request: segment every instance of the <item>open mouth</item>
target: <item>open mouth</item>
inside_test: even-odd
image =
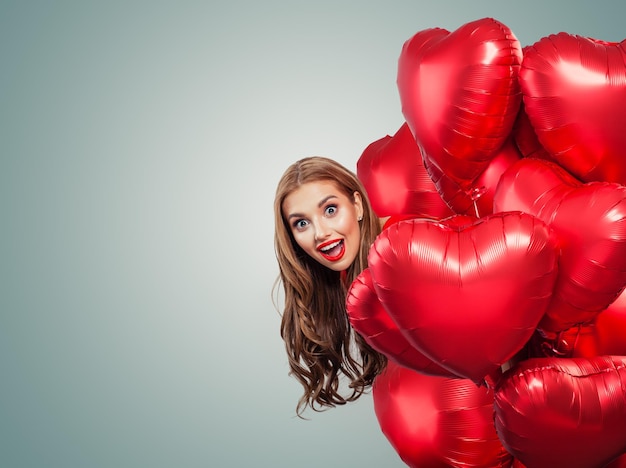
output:
[[[345,252],[345,245],[343,240],[333,240],[319,246],[318,250],[323,257],[327,260],[333,262],[338,260],[342,258]]]

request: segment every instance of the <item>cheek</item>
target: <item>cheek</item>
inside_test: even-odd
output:
[[[351,219],[353,215],[352,211],[348,209],[342,210],[333,217],[328,220],[332,223],[334,230],[346,232],[350,229],[351,223]]]
[[[312,236],[305,232],[303,233],[298,232],[300,233],[294,233],[293,236],[295,241],[298,245],[301,248],[305,251],[307,251],[311,249],[311,244],[312,244],[311,240]]]
[[[350,242],[351,250],[358,250],[360,242],[360,226],[356,219],[348,218],[343,224],[343,232]]]
[[[352,216],[347,216],[343,221],[344,231],[351,236],[359,236],[360,232],[360,226],[356,218],[356,213]]]

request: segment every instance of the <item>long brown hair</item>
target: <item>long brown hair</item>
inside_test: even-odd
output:
[[[322,157],[309,157],[300,160],[290,166],[279,181],[274,202],[275,224],[275,250],[280,272],[277,284],[282,282],[285,295],[281,326],[281,335],[285,343],[291,374],[304,386],[304,394],[297,403],[296,411],[299,416],[307,405],[317,412],[323,407],[332,407],[356,400],[372,383],[375,377],[384,369],[386,358],[371,348],[350,326],[345,306],[347,287],[367,265],[367,256],[371,245],[380,231],[379,221],[371,206],[365,190],[355,174],[333,160]],[[333,181],[341,191],[353,201],[355,192],[360,193],[363,204],[363,218],[361,222],[359,251],[355,260],[345,273],[343,281],[340,273],[326,268],[306,254],[295,241],[282,213],[283,203],[286,197],[303,184],[317,181]],[[347,396],[341,396],[340,379],[342,375],[348,378],[350,391]]]

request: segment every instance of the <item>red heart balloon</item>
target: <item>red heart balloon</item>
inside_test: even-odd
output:
[[[390,362],[384,372],[378,375],[374,383],[372,392],[375,412],[382,431],[403,461],[410,467],[446,468],[451,467],[511,467],[512,456],[506,452],[497,436],[493,422],[493,391],[478,386],[466,379],[452,379],[421,374]]]
[[[348,290],[346,305],[349,319],[352,326],[373,349],[385,355],[391,360],[405,367],[428,374],[455,377],[451,372],[439,366],[411,345],[402,334],[381,304],[376,294],[369,269],[365,269],[357,277]]]
[[[495,155],[481,175],[471,183],[468,189],[463,188],[433,165],[429,165],[428,160],[424,163],[443,200],[458,214],[479,217],[487,216],[493,213],[493,198],[500,176],[508,167],[522,157],[511,139],[508,139]]]
[[[618,458],[604,467],[605,468],[626,468],[626,455],[623,455]]]
[[[549,468],[557,467],[580,468],[602,467],[626,451],[626,357],[610,356],[602,356],[590,359],[537,358],[524,361],[505,374],[495,391],[495,424],[497,433],[506,449],[528,467]]]
[[[543,38],[526,49],[519,76],[526,111],[541,144],[564,168],[583,181],[601,181],[616,182],[626,186],[626,133],[624,129],[626,114],[626,41],[619,43],[611,43],[565,33],[560,33]]]
[[[441,198],[424,166],[421,153],[407,124],[405,122],[393,136],[386,136],[368,145],[357,162],[357,175],[365,187],[373,209],[379,217],[402,215],[412,215],[430,217],[436,219],[448,217],[454,214]]]
[[[553,229],[558,239],[561,251],[559,273],[553,299],[539,327],[546,331],[555,332],[565,330],[577,324],[590,321],[615,300],[626,285],[626,187],[613,183],[593,182],[585,184],[577,180],[558,165],[545,160],[525,158],[512,165],[501,177],[494,199],[494,210],[499,211],[523,211],[541,219]]]
[[[438,28],[427,29],[417,33],[404,44],[398,62],[397,82],[403,114],[425,158],[464,189],[484,171],[490,160],[509,135],[521,102],[518,74],[522,59],[521,46],[511,30],[503,24],[491,18],[484,18],[463,25],[453,32]]]
[[[610,354],[626,356],[626,292],[622,292],[620,295],[609,307],[596,317],[593,328],[593,335],[597,344],[597,354],[602,354],[606,355]]]
[[[381,233],[370,249],[368,261],[377,296],[409,342],[435,362],[457,375],[480,383],[522,348],[534,331],[548,305],[557,273],[557,255],[554,242],[546,225],[534,217],[521,213],[499,213],[465,225],[452,219],[439,222],[423,219],[401,221]]]
[[[512,130],[511,134],[516,146],[523,157],[545,159],[555,161],[553,157],[549,154],[541,144],[538,139],[534,129],[525,111],[524,105],[520,105],[520,109]]]
[[[626,355],[626,292],[622,292],[618,298],[606,309],[596,316],[594,320],[586,324],[578,325],[557,334],[553,337],[546,337],[541,333],[536,334],[530,342],[537,356],[583,357],[588,358],[603,355]]]

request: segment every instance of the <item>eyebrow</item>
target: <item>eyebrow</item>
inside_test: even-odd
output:
[[[320,208],[327,202],[331,199],[335,198],[339,198],[335,195],[329,195],[324,198],[318,203],[318,207]],[[304,215],[300,213],[293,213],[288,215],[288,219],[295,218],[299,218],[304,217]]]

